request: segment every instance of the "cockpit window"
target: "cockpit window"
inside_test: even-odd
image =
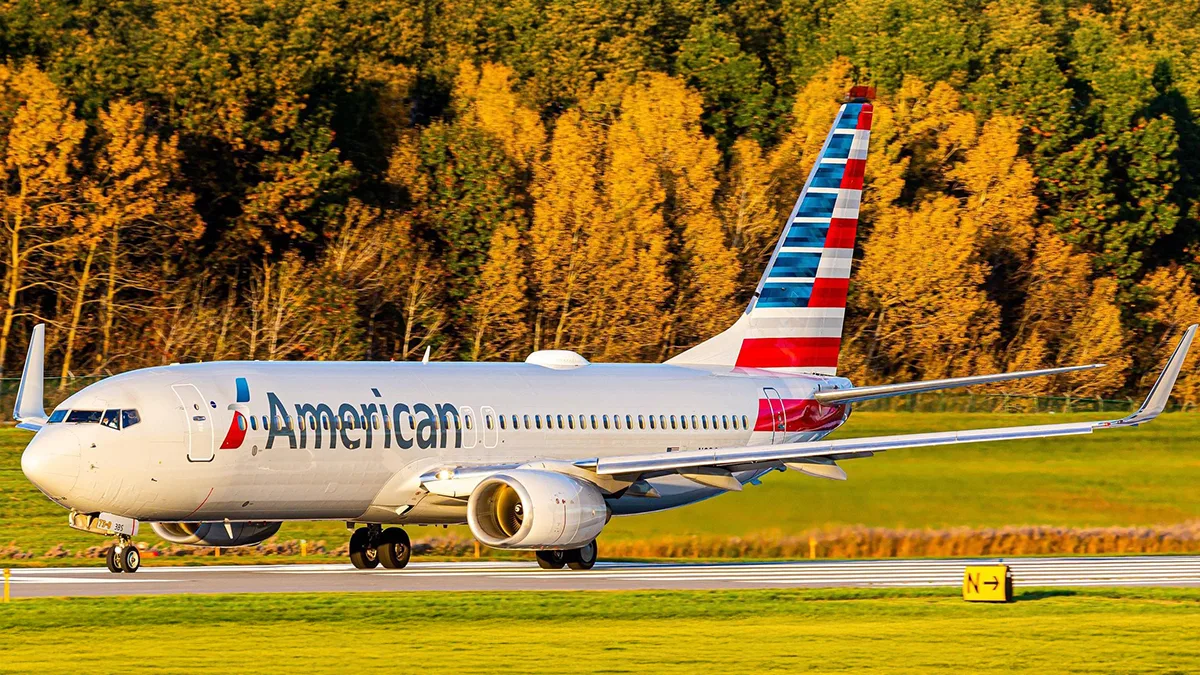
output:
[[[103,411],[73,410],[67,415],[66,423],[99,423],[103,415]]]
[[[101,420],[101,425],[114,429],[119,430],[119,419],[120,411],[116,409],[111,409],[105,411]]]
[[[122,428],[127,428],[140,422],[140,415],[136,409],[125,409],[121,411],[122,424]]]
[[[46,422],[51,423],[57,423],[62,422],[67,415],[68,411],[64,409],[60,409],[53,412]]]

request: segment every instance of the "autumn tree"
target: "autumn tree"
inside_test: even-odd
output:
[[[23,292],[47,284],[51,274],[52,251],[63,245],[78,207],[76,176],[80,146],[85,133],[85,124],[74,117],[74,107],[44,73],[30,64],[16,71],[0,66],[0,106],[12,111],[2,148],[4,161],[0,182],[3,193],[2,212],[5,255],[4,306],[3,322],[0,326],[0,370],[5,365],[15,317],[29,313],[22,305]]]

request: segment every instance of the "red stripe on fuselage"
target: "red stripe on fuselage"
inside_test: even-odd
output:
[[[743,340],[736,363],[738,367],[764,368],[779,367],[836,367],[841,338],[815,337],[782,337],[778,338],[751,338]]]
[[[219,449],[235,449],[240,447],[244,440],[246,435],[246,419],[241,412],[235,411],[230,427]]]
[[[783,429],[779,429],[773,417],[772,403],[778,407],[780,400],[759,399],[758,414],[754,429],[756,431],[802,432],[831,430],[841,425],[846,413],[845,406],[825,406],[812,399],[782,399]]]

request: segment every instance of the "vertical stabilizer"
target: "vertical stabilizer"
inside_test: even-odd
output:
[[[872,106],[867,88],[854,87],[850,101],[842,105],[787,222],[766,269],[745,312],[733,326],[721,334],[671,359],[667,363],[730,366],[832,375],[836,373],[872,117]]]

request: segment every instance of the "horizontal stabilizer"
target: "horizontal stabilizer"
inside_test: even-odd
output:
[[[1050,376],[1101,368],[1105,364],[1086,365],[1037,370],[964,377],[852,388],[818,392],[814,397],[818,402],[826,405],[845,404],[889,397],[922,393],[946,389],[982,385],[1035,377]]]

